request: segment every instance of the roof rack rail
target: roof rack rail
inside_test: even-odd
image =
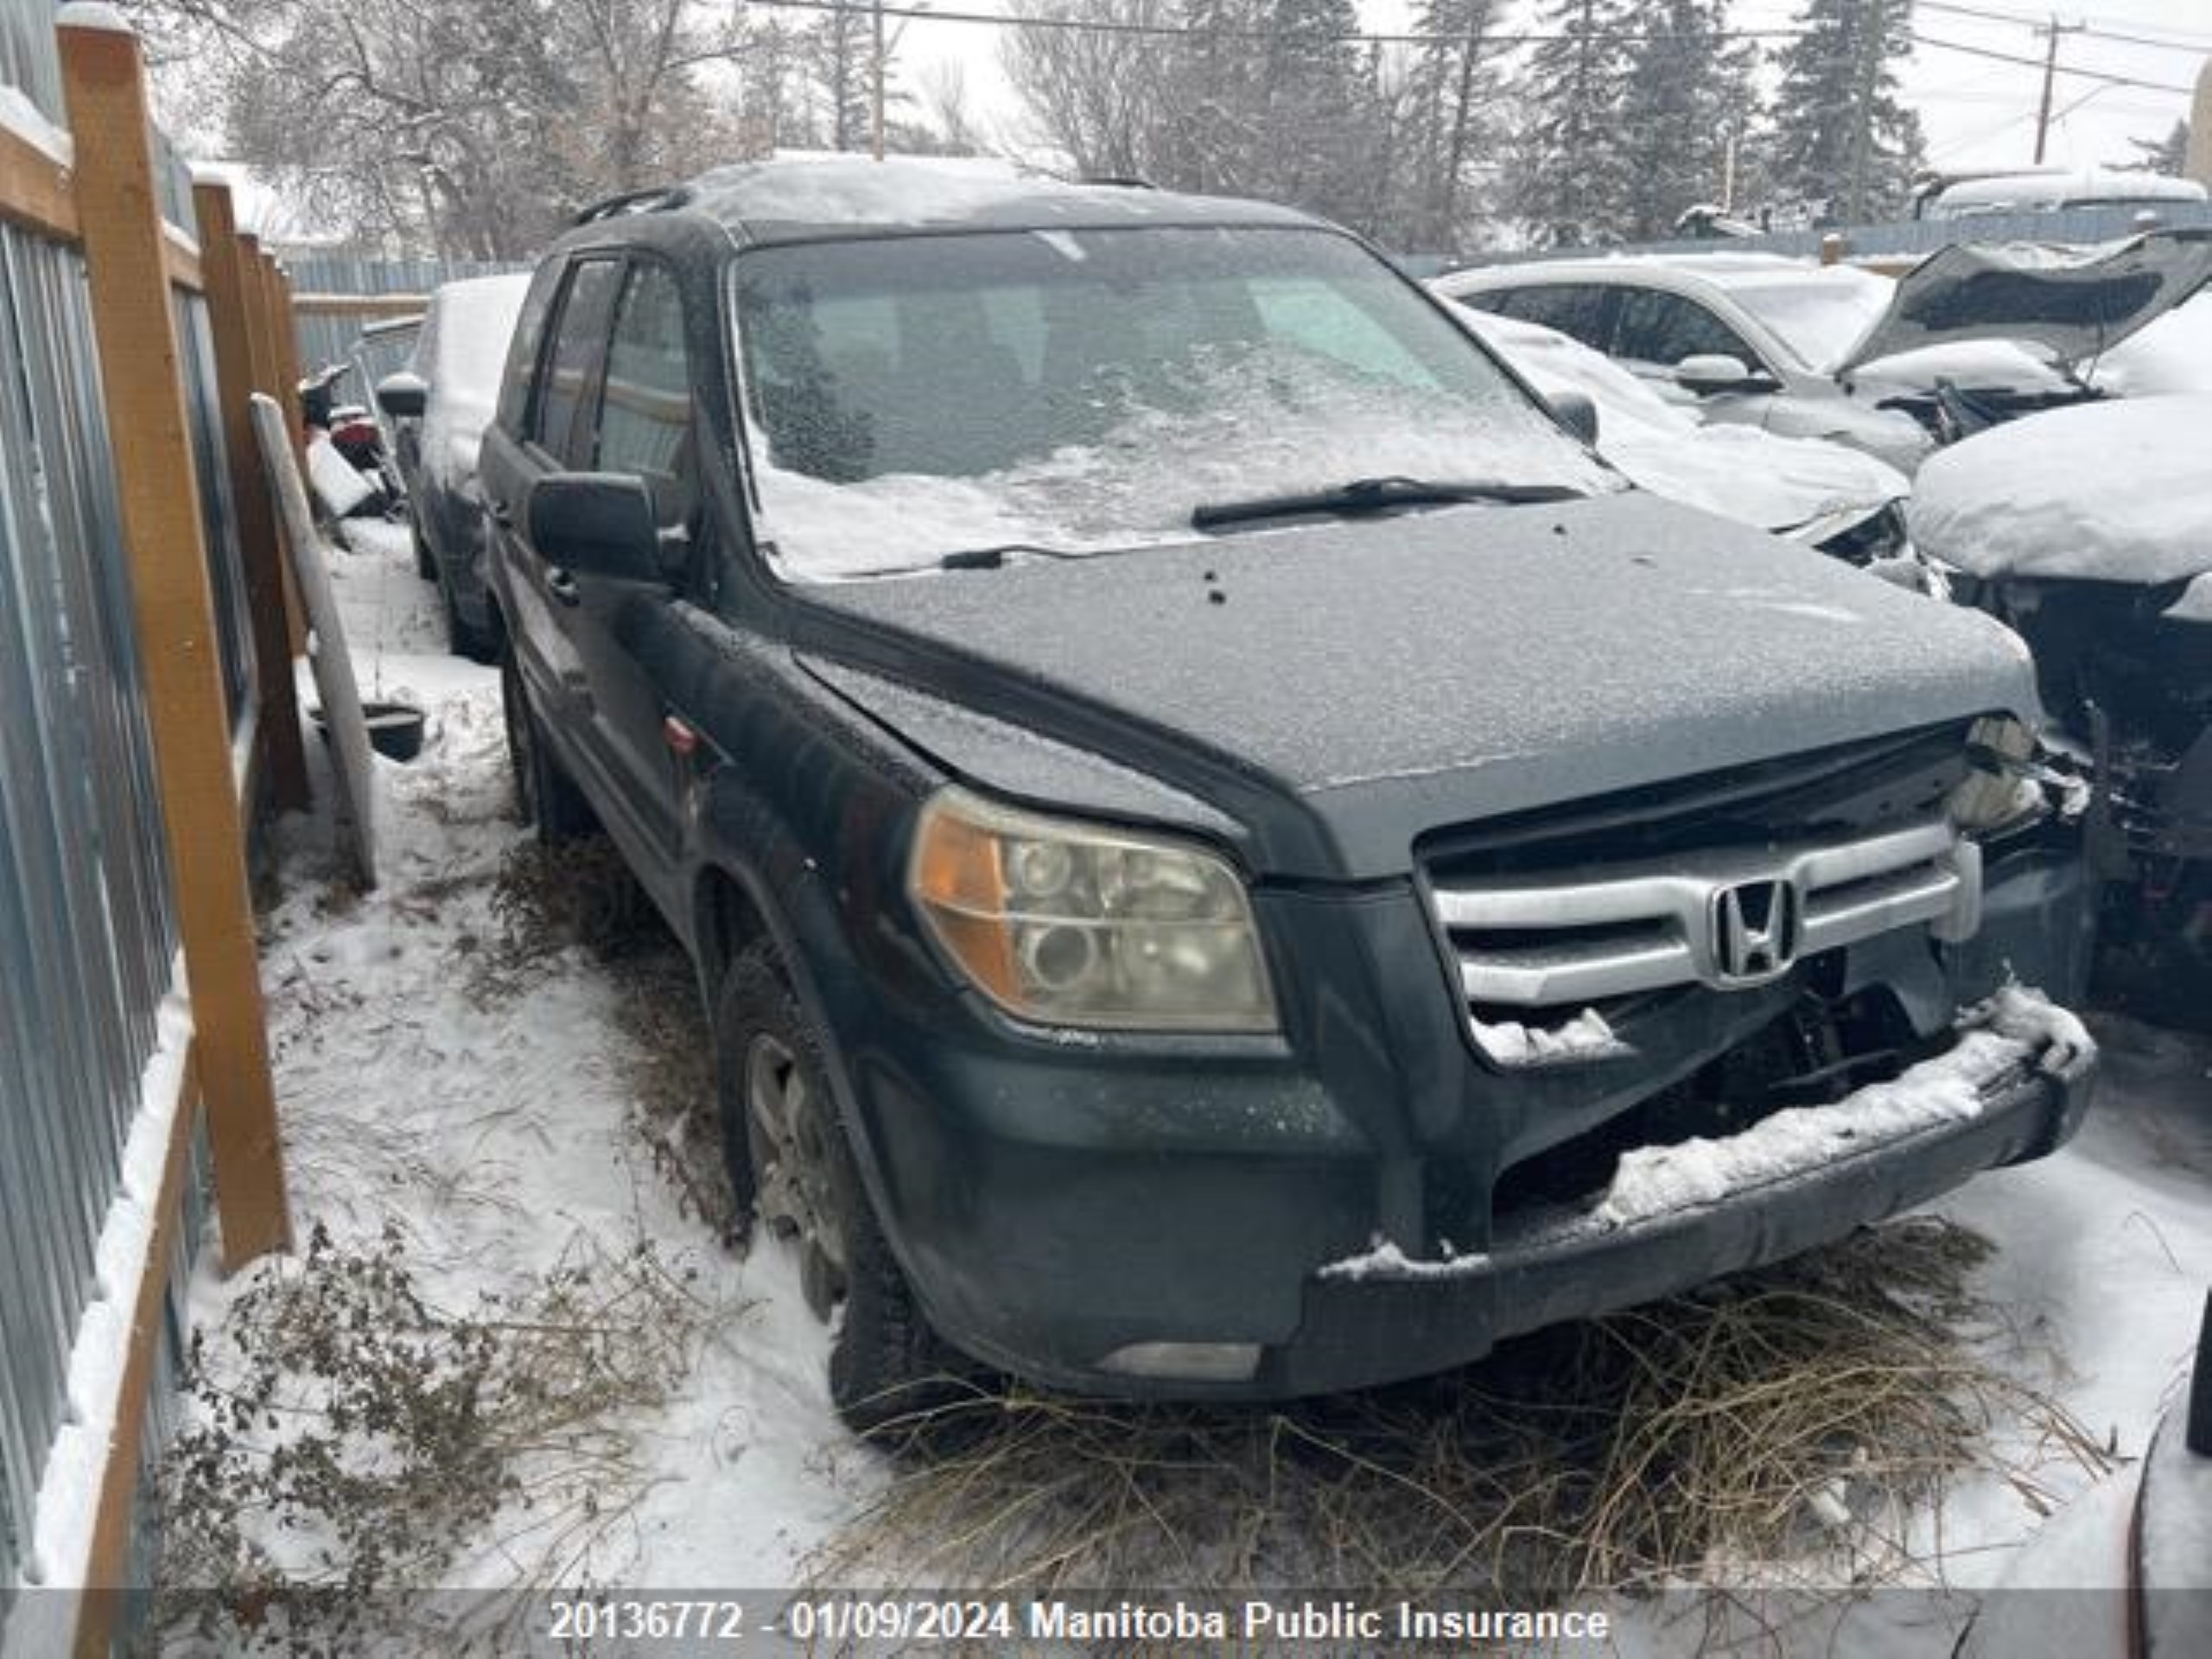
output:
[[[688,186],[654,186],[612,196],[584,207],[575,214],[571,224],[580,226],[619,215],[661,210],[680,206],[690,198]]]
[[[1147,190],[1156,190],[1160,188],[1148,179],[1135,175],[1085,175],[1077,181],[1086,186]]]

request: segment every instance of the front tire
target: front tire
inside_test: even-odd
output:
[[[588,836],[596,822],[588,802],[547,746],[543,728],[531,709],[511,643],[500,658],[501,693],[510,760],[515,783],[518,815],[521,823],[535,825],[540,842],[551,846]]]
[[[760,941],[737,956],[723,979],[714,1019],[717,1103],[725,1149],[740,1213],[797,1251],[807,1303],[833,1332],[828,1373],[831,1401],[842,1421],[858,1433],[870,1435],[941,1404],[949,1379],[944,1357],[874,1217],[830,1080],[821,1035],[799,1004],[772,945]]]

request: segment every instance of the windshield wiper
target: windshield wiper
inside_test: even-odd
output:
[[[1329,489],[1200,505],[1190,516],[1193,528],[1206,529],[1252,520],[1308,514],[1353,515],[1401,507],[1483,501],[1515,505],[1537,504],[1580,499],[1586,493],[1563,485],[1467,481],[1441,481],[1396,475],[1358,480]]]

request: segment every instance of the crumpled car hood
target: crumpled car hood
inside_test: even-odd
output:
[[[1888,309],[1837,367],[1839,377],[1872,361],[1940,344],[1972,340],[2005,340],[2042,346],[2064,363],[2076,362],[2112,346],[2187,299],[2212,278],[2212,228],[2191,228],[2148,232],[2120,244],[2084,250],[2031,245],[1987,246],[1960,244],[1936,252],[1898,279]]]
[[[1404,873],[1421,832],[2006,709],[2038,710],[2026,649],[2005,628],[1977,613],[1933,603],[1803,548],[1637,492],[1553,506],[1471,507],[1217,538],[1096,558],[807,588],[793,635],[799,655],[869,712],[978,784],[1030,798],[1036,759],[1012,752],[1029,733],[1155,779],[1249,828],[1254,864],[1285,874],[1365,878]],[[987,715],[1002,733],[884,703],[839,668],[897,682],[944,709]]]

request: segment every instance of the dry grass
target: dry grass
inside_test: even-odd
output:
[[[461,1310],[441,1306],[417,1280],[405,1238],[394,1228],[365,1249],[341,1249],[318,1226],[302,1259],[264,1269],[213,1333],[194,1333],[183,1386],[197,1409],[164,1457],[161,1478],[160,1622],[174,1634],[192,1631],[224,1650],[274,1646],[297,1651],[341,1651],[394,1609],[376,1600],[451,1582],[472,1560],[499,1560],[519,1585],[575,1582],[644,1491],[650,1473],[628,1423],[664,1405],[688,1370],[709,1306],[644,1243],[613,1255],[581,1232],[550,1268]]]
[[[1050,1593],[1142,1585],[1228,1596],[1282,1584],[1421,1596],[1477,1586],[1527,1605],[1583,1592],[1740,1580],[1757,1564],[1832,1586],[1879,1582],[1907,1569],[1909,1523],[1955,1476],[1984,1467],[2024,1483],[2052,1455],[2101,1468],[2103,1453],[2060,1407],[2005,1375],[1991,1358],[1997,1329],[1967,1287],[1988,1246],[1975,1235],[1932,1219],[1866,1232],[1829,1250],[1686,1295],[1516,1343],[1482,1365],[1421,1384],[1258,1409],[1106,1405],[983,1389],[912,1425],[886,1496],[809,1567],[816,1583],[956,1584]],[[2012,1425],[2026,1425],[2030,1446],[2005,1444]]]

